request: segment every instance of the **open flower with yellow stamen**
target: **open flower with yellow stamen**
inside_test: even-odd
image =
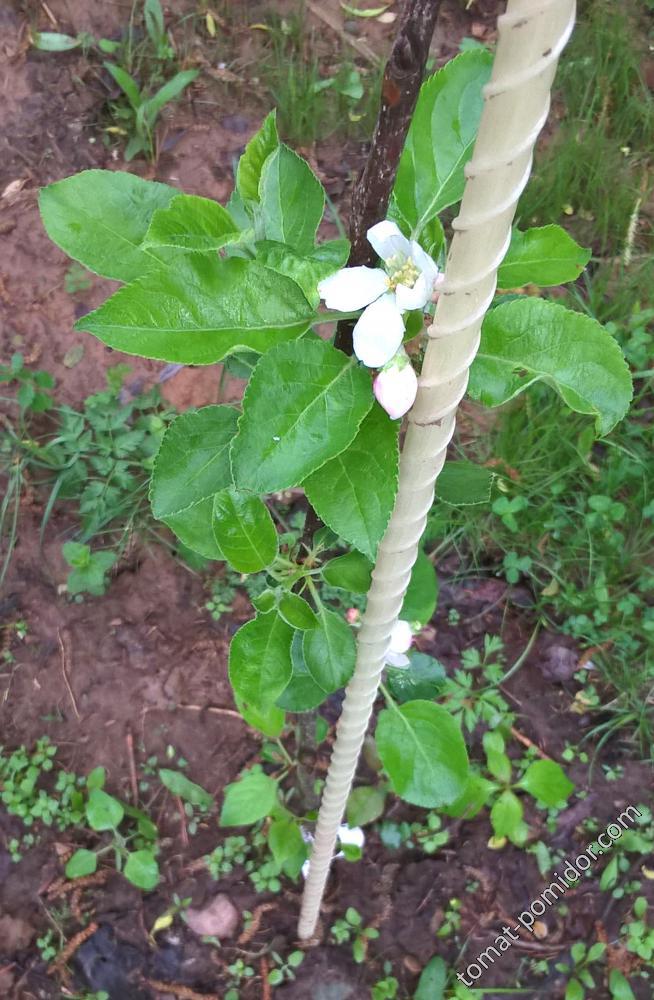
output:
[[[393,221],[383,221],[369,229],[367,235],[368,241],[384,263],[384,269],[362,266],[342,269],[320,283],[317,290],[329,309],[346,312],[364,308],[353,330],[354,353],[363,364],[372,368],[382,368],[395,356],[402,344],[404,333],[403,312],[423,308],[431,298],[439,275],[439,268],[417,242],[408,240]]]

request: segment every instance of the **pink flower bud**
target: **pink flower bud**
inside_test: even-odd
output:
[[[378,374],[373,383],[373,390],[376,398],[392,419],[401,418],[411,407],[415,400],[417,392],[417,378],[414,370],[403,349],[390,364]]]
[[[345,618],[349,624],[354,624],[358,621],[360,617],[360,613],[359,609],[355,608],[350,608],[346,610]]]

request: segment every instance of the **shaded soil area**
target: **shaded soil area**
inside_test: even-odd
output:
[[[151,757],[164,761],[169,747],[188,762],[188,775],[220,801],[222,790],[244,767],[261,760],[261,740],[235,713],[226,671],[229,638],[251,611],[241,596],[230,615],[214,623],[204,608],[206,595],[202,579],[160,548],[138,543],[118,565],[106,596],[75,604],[60,591],[66,575],[59,549],[71,526],[63,512],[51,518],[43,547],[39,542],[41,500],[28,497],[22,511],[17,549],[0,605],[0,623],[29,622],[28,636],[10,647],[14,662],[0,676],[1,744],[12,747],[49,735],[65,768],[83,775],[102,764],[110,792],[131,803]],[[295,946],[300,887],[287,883],[281,895],[256,894],[240,868],[216,883],[198,862],[221,838],[213,815],[190,835],[187,818],[174,797],[139,790],[135,794],[160,827],[162,884],[144,896],[108,867],[74,894],[61,881],[62,861],[70,852],[72,835],[47,832],[18,865],[12,863],[7,844],[23,830],[18,821],[0,810],[0,995],[23,1000],[72,996],[83,990],[106,990],[112,1000],[223,995],[234,976],[226,967],[241,959],[254,970],[239,992],[245,1000],[271,1000],[266,981],[273,951],[286,956]],[[90,337],[71,331],[75,319],[100,303],[112,285],[95,278],[88,290],[71,296],[63,284],[69,261],[45,237],[38,218],[37,191],[44,184],[88,167],[122,168],[120,158],[100,140],[108,83],[95,63],[78,50],[65,54],[37,53],[29,45],[29,28],[115,36],[128,12],[126,6],[54,0],[47,4],[11,3],[0,8],[0,361],[20,350],[29,362],[56,375],[58,401],[76,405],[103,386],[106,366],[122,359]],[[312,943],[295,979],[275,989],[275,995],[300,1000],[364,1000],[390,961],[403,997],[412,995],[421,966],[436,952],[461,970],[544,889],[534,857],[513,847],[491,852],[488,817],[448,823],[450,842],[431,858],[416,850],[384,848],[376,830],[369,832],[363,862],[336,864],[316,942]],[[268,99],[254,88],[225,84],[206,71],[197,87],[165,116],[161,155],[155,169],[137,161],[129,169],[224,202],[232,186],[234,162],[259,124]],[[464,649],[481,644],[485,633],[502,634],[509,664],[522,653],[534,628],[523,594],[495,580],[474,579],[442,587],[438,613],[421,638],[421,648],[454,670]],[[569,712],[578,686],[572,677],[579,655],[556,635],[543,634],[504,692],[518,713],[520,734],[554,760],[588,729],[591,718]],[[484,976],[483,987],[512,987],[530,960],[566,959],[573,942],[617,933],[625,907],[600,891],[596,877],[566,893],[567,913],[552,913],[543,939],[525,936]],[[527,810],[532,835],[571,856],[583,850],[589,838],[580,824],[591,815],[607,824],[627,806],[651,799],[652,770],[627,760],[620,783],[608,782],[597,765],[589,787],[587,766],[572,765],[579,798],[557,818],[555,831],[544,828],[544,813]],[[202,909],[219,893],[230,897],[239,919],[220,945],[205,942],[178,917],[153,940],[150,931],[176,895]],[[366,155],[361,142],[332,140],[305,151],[333,199],[346,210],[349,188]],[[433,45],[437,62],[451,56],[463,34],[491,38],[496,2],[476,3],[471,13],[455,1],[445,5]],[[364,964],[356,965],[348,949],[329,943],[328,928],[351,905],[381,933]],[[162,386],[166,399],[181,409],[215,400],[219,371],[185,369]],[[35,942],[54,923],[73,945],[68,966],[42,960]],[[546,975],[533,978],[533,998],[560,998],[566,981],[552,966]],[[163,365],[130,358],[136,392],[158,382]],[[453,897],[462,900],[459,941],[436,936]],[[378,52],[387,45],[393,28],[375,23],[356,26]],[[318,752],[317,774],[325,774],[334,725]],[[265,16],[265,4],[243,4],[243,24]],[[412,820],[421,814],[397,802],[386,818]],[[75,345],[84,351],[71,369],[64,360]],[[247,63],[251,35],[243,32],[241,60]],[[613,764],[613,745],[602,750],[601,763]],[[331,17],[341,16],[338,2],[324,5]],[[178,16],[190,8],[177,2],[168,6]],[[480,740],[472,739],[471,754],[480,758]],[[444,580],[455,567],[441,566]],[[598,984],[597,1000],[609,994]]]

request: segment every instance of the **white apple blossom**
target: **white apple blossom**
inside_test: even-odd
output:
[[[439,268],[417,242],[407,239],[394,222],[386,220],[375,225],[367,232],[368,241],[384,263],[384,269],[361,266],[342,269],[319,283],[318,291],[328,308],[345,312],[364,309],[353,330],[354,353],[363,364],[372,368],[381,368],[392,359],[402,344],[404,333],[403,312],[423,308],[432,297],[439,274]]]
[[[409,358],[404,349],[400,348],[396,354],[391,360],[379,373],[374,380],[373,389],[376,399],[392,419],[399,419],[410,409],[416,398],[418,384],[416,375]]]
[[[413,640],[413,633],[409,622],[401,619],[397,621],[392,630],[388,649],[385,655],[385,660],[386,664],[397,668],[404,668],[410,666],[410,660],[405,654],[409,649]]]
[[[362,849],[365,843],[365,832],[359,827],[351,827],[347,824],[341,824],[338,829],[338,841],[339,845],[352,846]],[[314,835],[305,828],[301,827],[302,836],[305,843],[312,845],[314,841]],[[307,878],[310,866],[310,862],[308,858],[303,864],[301,869],[303,877]],[[344,851],[338,851],[334,856],[335,860],[345,856]]]

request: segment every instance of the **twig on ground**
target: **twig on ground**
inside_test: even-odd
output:
[[[61,978],[68,978],[65,967],[81,945],[93,935],[98,929],[98,924],[93,922],[68,941],[53,963],[50,964],[47,971],[49,975],[55,975]]]
[[[57,637],[61,652],[61,668],[64,680],[73,708],[76,717],[78,721],[81,719],[74,693],[69,679],[67,665],[68,656],[66,646],[60,630],[57,630]]]
[[[545,760],[553,760],[541,748],[528,737],[512,726],[510,729],[511,734],[523,745],[529,748],[533,748],[540,757]]]
[[[45,893],[46,898],[50,900],[72,893],[79,889],[83,889],[104,884],[108,880],[110,873],[110,869],[103,869],[92,874],[78,878],[72,881],[62,878],[55,880]]]
[[[138,807],[138,785],[134,751],[134,742],[131,727],[127,726],[126,741],[128,756],[130,779],[133,805]]]
[[[211,994],[199,993],[186,986],[179,984],[167,983],[152,979],[145,978],[143,982],[151,988],[160,992],[175,996],[183,1000],[220,1000],[217,994]]]
[[[259,928],[264,913],[275,909],[277,904],[271,903],[263,903],[256,907],[254,911],[248,928],[242,932],[237,941],[237,945],[241,946],[249,943],[256,934]]]
[[[189,838],[186,823],[186,814],[184,809],[184,805],[180,797],[176,795],[175,800],[177,805],[180,817],[180,833],[183,846],[186,849],[189,845]]]
[[[269,969],[268,961],[265,955],[260,958],[260,967],[262,988],[262,992],[261,994],[262,1000],[271,1000],[272,996],[271,984],[268,979]]]

